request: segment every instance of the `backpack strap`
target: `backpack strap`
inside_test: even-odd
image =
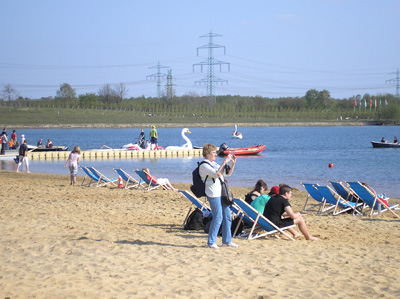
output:
[[[212,165],[208,162],[203,160],[202,162],[198,162],[199,169],[201,167],[199,166],[205,163],[211,166],[212,168]],[[208,175],[207,175],[204,181],[205,184],[208,178]],[[213,183],[215,183],[215,179],[213,177]]]

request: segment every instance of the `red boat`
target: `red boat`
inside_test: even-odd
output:
[[[257,145],[255,146],[243,148],[234,148],[228,149],[224,151],[220,152],[220,154],[226,156],[224,155],[232,154],[237,156],[242,155],[256,155],[266,149],[266,145]]]

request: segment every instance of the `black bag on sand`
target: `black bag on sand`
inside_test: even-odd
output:
[[[226,204],[227,205],[232,205],[234,201],[233,199],[233,195],[230,189],[229,188],[228,182],[226,180],[224,181],[220,179],[221,183],[222,192],[221,195],[221,199],[222,203]]]
[[[202,230],[204,227],[203,219],[203,215],[202,211],[198,208],[196,208],[189,216],[184,226],[184,229],[187,230]]]
[[[237,231],[235,235],[236,236],[242,232],[244,224],[243,221],[240,221],[240,217],[238,217],[233,220],[232,219],[231,232],[232,236],[235,236],[233,235],[238,224],[239,224],[238,230]],[[204,228],[204,232],[208,234],[209,232],[210,227],[212,218],[210,217],[209,216],[209,221],[205,224]],[[218,235],[221,236],[222,234],[222,224],[221,227],[219,229]]]

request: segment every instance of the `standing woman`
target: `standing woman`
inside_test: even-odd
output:
[[[142,127],[141,132],[138,138],[139,140],[139,146],[143,149],[145,149],[146,146],[145,137],[144,129]]]
[[[217,155],[217,149],[215,145],[211,144],[205,144],[203,147],[203,156],[206,162],[200,165],[199,171],[201,179],[205,182],[205,192],[211,207],[213,218],[210,226],[207,245],[210,248],[218,249],[219,247],[216,243],[216,241],[219,229],[222,222],[222,246],[239,247],[239,246],[231,241],[232,236],[231,231],[232,216],[230,206],[221,202],[221,192],[222,192],[220,179],[224,181],[224,176],[229,176],[233,173],[236,160],[236,156],[229,154],[220,166],[215,162]],[[225,167],[231,162],[229,173],[226,174]]]
[[[70,175],[71,180],[70,185],[75,185],[76,181],[77,171],[78,173],[78,167],[80,160],[80,153],[81,151],[79,146],[75,146],[73,150],[70,154],[68,158],[64,167],[68,167],[67,166],[69,163]]]

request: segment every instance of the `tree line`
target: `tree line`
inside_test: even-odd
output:
[[[400,121],[400,99],[390,94],[380,95],[355,95],[350,98],[336,99],[332,98],[329,91],[325,90],[319,91],[315,89],[309,89],[303,97],[288,97],[272,98],[257,96],[250,96],[228,95],[216,96],[212,99],[194,94],[189,94],[178,97],[170,93],[166,93],[161,98],[147,97],[146,96],[126,98],[127,90],[123,83],[112,86],[107,84],[100,88],[97,93],[88,93],[77,95],[75,90],[67,83],[63,83],[57,91],[55,97],[45,98],[33,100],[20,97],[14,98],[19,94],[9,85],[4,87],[1,94],[3,98],[0,102],[1,106],[22,107],[51,107],[89,109],[101,109],[138,111],[152,115],[161,115],[173,117],[177,115],[195,117],[228,118],[274,120],[280,119],[307,120],[361,119]]]

